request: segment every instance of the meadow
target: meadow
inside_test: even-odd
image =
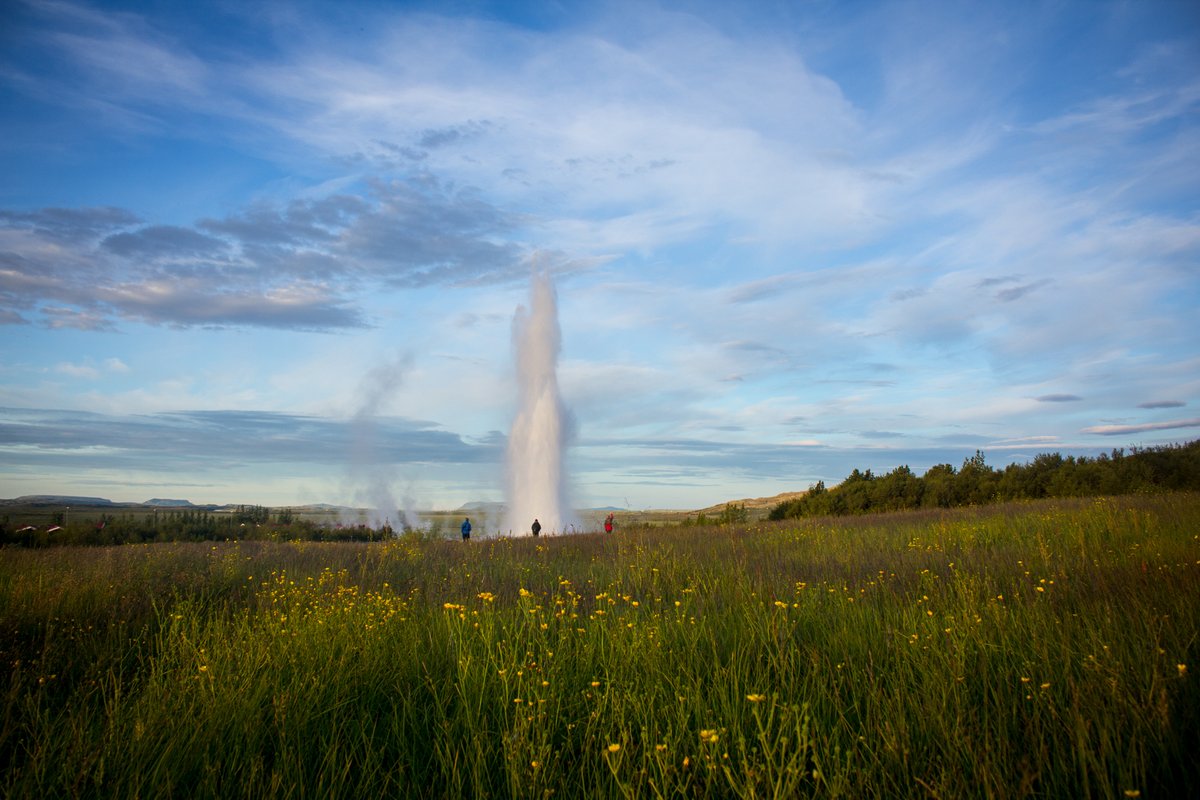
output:
[[[1200,787],[1200,494],[1166,494],[702,527],[621,527],[616,534],[442,542],[409,535],[381,543],[203,542],[0,551],[0,661],[4,671],[0,790],[8,798],[75,797],[662,797],[1183,797]]]

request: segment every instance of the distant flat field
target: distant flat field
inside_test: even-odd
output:
[[[0,506],[0,519],[7,518],[11,526],[61,524],[64,513],[77,523],[94,522],[104,516],[128,516],[137,518],[203,508],[194,506],[169,506],[151,507],[136,503],[117,503],[110,505],[68,505],[53,503],[19,503],[5,500]],[[701,513],[711,518],[725,510],[726,502],[703,509],[693,510],[674,509],[616,510],[611,512],[619,525],[659,525],[695,521]],[[359,521],[366,523],[373,514],[367,509],[343,509],[313,506],[270,507],[272,514],[289,507],[297,518],[320,524]],[[801,496],[804,492],[790,492],[767,498],[757,498],[729,501],[746,507],[748,519],[764,519],[771,509],[781,501]],[[456,529],[463,516],[479,517],[479,512],[459,510],[428,510],[416,512],[425,523],[440,522],[447,530]],[[600,530],[608,510],[581,510],[578,514],[585,530]],[[216,514],[232,514],[235,507],[225,506],[210,513]]]

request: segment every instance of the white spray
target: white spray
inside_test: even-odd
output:
[[[548,274],[535,270],[532,278],[530,311],[518,306],[513,323],[513,338],[518,386],[518,407],[509,437],[507,459],[507,519],[502,532],[528,536],[535,517],[540,522],[543,533],[560,533],[580,528],[568,499],[564,459],[570,432],[569,418],[559,392],[556,372],[561,336],[557,315],[555,290]]]
[[[411,357],[402,354],[393,361],[374,366],[361,380],[356,395],[359,405],[351,421],[352,441],[350,479],[354,485],[353,502],[357,505],[365,505],[368,510],[366,522],[375,529],[389,524],[396,530],[421,527],[421,520],[414,510],[414,499],[406,493],[401,507],[397,502],[392,491],[396,478],[391,467],[384,461],[377,445],[379,434],[377,419],[383,407],[401,387],[404,375],[411,365]],[[355,519],[352,524],[364,521]]]

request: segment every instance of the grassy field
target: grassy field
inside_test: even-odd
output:
[[[1165,495],[725,527],[623,528],[615,535],[454,542],[404,538],[381,544],[192,543],[0,551],[0,663],[5,671],[0,790],[5,797],[987,797],[1194,797],[1200,776],[1200,496]]]

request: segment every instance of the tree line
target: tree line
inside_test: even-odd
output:
[[[924,508],[944,508],[1028,499],[1114,495],[1148,492],[1200,490],[1200,439],[1186,444],[1145,448],[1117,449],[1094,458],[1045,453],[1024,464],[1010,464],[1001,470],[990,467],[979,450],[956,470],[951,464],[937,464],[919,478],[906,464],[880,476],[855,468],[842,484],[829,488],[820,480],[802,496],[774,505],[768,517],[773,520],[826,515],[842,515]]]
[[[85,519],[67,519],[63,511],[54,512],[52,526],[23,524],[6,517],[0,520],[0,544],[36,547],[56,545],[109,545],[150,542],[252,540],[375,541],[392,536],[390,527],[374,528],[364,525],[337,525],[298,518],[291,509],[285,508],[274,511],[260,505],[240,505],[231,512],[213,512],[203,509],[178,509],[133,513],[104,513]]]

